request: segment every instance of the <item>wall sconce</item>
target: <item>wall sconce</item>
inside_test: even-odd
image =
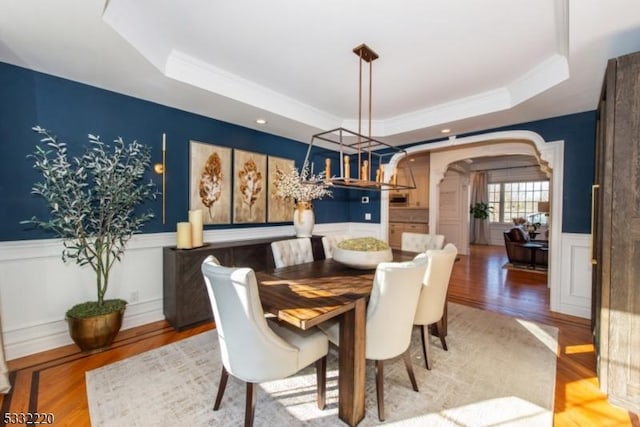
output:
[[[162,175],[162,223],[165,224],[166,222],[166,167],[166,133],[162,133],[162,163],[158,163],[154,164],[154,170],[156,174]]]

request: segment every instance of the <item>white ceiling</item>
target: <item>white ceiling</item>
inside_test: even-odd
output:
[[[341,126],[356,130],[358,109],[358,59],[351,49],[364,42],[381,56],[373,64],[373,135],[393,145],[444,137],[439,131],[445,127],[458,134],[595,109],[607,59],[640,49],[640,0],[458,0],[454,1],[408,0],[397,2],[378,0],[269,0],[220,1],[212,0],[2,0],[0,7],[0,60],[84,83],[305,142],[312,134]],[[259,127],[254,119],[266,118],[269,124]]]

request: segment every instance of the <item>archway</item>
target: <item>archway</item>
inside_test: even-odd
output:
[[[439,185],[449,165],[457,161],[475,157],[506,155],[530,155],[536,158],[542,170],[550,177],[551,199],[551,209],[553,213],[553,220],[549,229],[549,247],[548,286],[550,290],[550,310],[559,311],[561,284],[560,280],[562,271],[561,258],[562,218],[564,147],[564,141],[546,142],[539,134],[528,131],[504,131],[459,138],[452,137],[440,142],[422,144],[410,147],[406,150],[409,155],[426,152],[431,154],[429,204],[429,233],[437,233],[437,229],[439,204]],[[381,231],[383,236],[387,236],[389,216],[387,192],[382,192],[381,203]],[[385,169],[385,179],[389,178],[403,154],[396,154],[391,159],[389,165]]]

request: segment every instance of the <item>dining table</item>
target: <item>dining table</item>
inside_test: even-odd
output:
[[[340,419],[350,426],[356,426],[365,416],[365,354],[366,306],[372,287],[375,269],[366,270],[352,268],[330,258],[301,264],[277,268],[267,271],[256,272],[260,298],[264,311],[274,316],[279,320],[302,330],[310,329],[330,319],[338,318],[340,322],[340,330],[338,356],[338,414]],[[411,261],[417,253],[393,249],[393,262]],[[440,332],[446,334],[446,326]],[[446,315],[442,323],[446,325]]]

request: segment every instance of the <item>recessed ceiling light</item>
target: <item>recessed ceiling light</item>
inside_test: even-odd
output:
[[[262,125],[267,124],[267,120],[262,118],[258,118],[260,119],[256,119],[256,123]]]
[[[442,129],[441,132],[441,133],[446,134],[446,133],[450,133],[452,131],[448,128],[444,128],[446,129]]]

